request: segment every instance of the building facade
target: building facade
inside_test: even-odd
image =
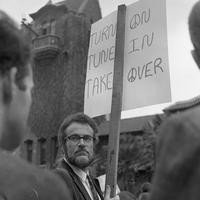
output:
[[[30,24],[22,23],[22,28],[32,43],[33,59],[33,75],[34,87],[32,93],[32,103],[28,120],[29,130],[29,134],[27,135],[21,148],[21,156],[29,161],[42,166],[52,167],[55,162],[58,149],[57,135],[59,126],[63,119],[68,115],[79,111],[83,111],[84,93],[85,77],[86,73],[87,55],[89,43],[90,29],[91,24],[101,18],[101,12],[98,0],[67,0],[54,4],[50,1],[36,12],[30,15],[33,20]]]

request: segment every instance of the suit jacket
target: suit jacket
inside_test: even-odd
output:
[[[70,192],[66,189],[65,185],[61,179],[57,176],[51,172],[47,170],[37,168],[37,167],[32,165],[21,159],[16,157],[9,153],[5,152],[0,152],[0,199],[11,200],[71,200]]]
[[[82,183],[80,179],[70,166],[63,160],[62,160],[59,167],[55,170],[55,174],[56,173],[63,179],[66,184],[67,188],[71,191],[73,199],[74,200],[91,200],[91,199],[87,191]],[[95,188],[99,195],[101,199],[102,200],[104,199],[100,187],[98,180],[92,177],[92,180],[94,184]]]

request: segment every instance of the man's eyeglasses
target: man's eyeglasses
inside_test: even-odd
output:
[[[86,143],[90,143],[95,140],[95,138],[89,135],[79,136],[81,135],[73,135],[65,137],[64,141],[65,139],[65,143],[67,140],[72,142],[75,143],[79,143],[82,138],[85,144]]]

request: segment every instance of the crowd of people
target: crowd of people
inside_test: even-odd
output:
[[[30,45],[26,40],[26,38],[11,17],[4,12],[0,10],[0,200],[80,200],[132,200],[137,199],[131,192],[117,190],[115,197],[111,197],[111,190],[109,186],[103,191],[98,179],[92,176],[90,172],[91,165],[95,157],[95,148],[98,141],[98,128],[94,120],[88,116],[82,113],[78,113],[71,115],[64,119],[58,132],[58,137],[59,143],[64,155],[53,172],[46,169],[41,169],[11,154],[20,144],[26,132],[26,123],[31,103],[31,91],[33,85],[31,62],[31,50]],[[196,107],[179,115],[170,117],[163,122],[159,130],[156,154],[156,167],[152,183],[144,184],[137,200],[197,200],[200,196],[200,192],[199,188],[200,180],[200,107]],[[200,0],[193,7],[189,16],[189,30],[193,46],[192,55],[200,69]]]

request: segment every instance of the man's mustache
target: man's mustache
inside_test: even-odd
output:
[[[85,152],[85,153],[89,154],[89,152],[85,149],[77,149],[79,150],[75,151],[76,154]]]

